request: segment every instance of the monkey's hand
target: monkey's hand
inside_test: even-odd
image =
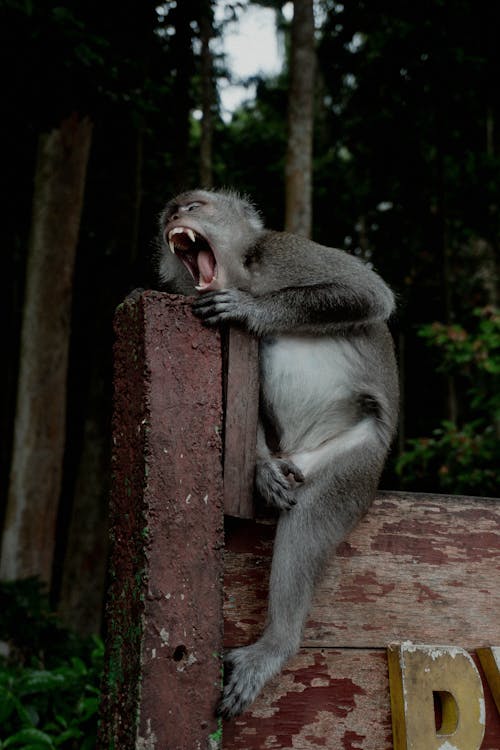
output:
[[[222,323],[234,323],[247,326],[250,318],[254,299],[249,293],[234,288],[202,293],[195,301],[192,307],[193,313],[205,323],[209,325],[216,325]]]
[[[305,479],[303,473],[291,460],[266,458],[257,460],[256,465],[255,485],[258,492],[267,503],[281,510],[290,510],[297,502],[295,490]]]

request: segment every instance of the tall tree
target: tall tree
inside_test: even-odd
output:
[[[201,56],[200,64],[201,94],[202,115],[200,141],[200,186],[209,188],[213,186],[212,153],[213,129],[213,114],[215,94],[213,63],[213,58],[210,43],[213,36],[213,9],[211,0],[206,0],[203,6],[200,22]]]
[[[89,119],[80,120],[75,116],[63,121],[60,127],[41,137],[36,171],[31,240],[28,260],[24,312],[22,327],[20,365],[11,472],[0,565],[0,577],[8,579],[37,575],[49,583],[51,579],[65,440],[66,414],[66,389],[73,274],[92,128]]]
[[[290,87],[288,109],[288,144],[285,169],[286,199],[285,224],[286,230],[310,237],[312,224],[312,174],[315,50],[313,0],[294,0],[294,12],[291,33],[290,74]]]
[[[194,72],[193,38],[194,34],[192,23],[197,17],[197,7],[198,3],[193,0],[184,0],[175,4],[170,14],[169,18],[175,29],[175,34],[172,40],[172,58],[175,66],[173,90],[173,99],[176,115],[176,125],[171,146],[173,175],[172,180],[175,190],[183,190],[189,186],[189,171],[190,117],[192,105],[191,83]]]

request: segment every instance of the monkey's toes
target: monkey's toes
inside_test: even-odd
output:
[[[288,493],[280,493],[272,496],[272,498],[268,501],[270,505],[274,506],[280,510],[287,511],[292,509],[297,503],[296,498]]]
[[[225,720],[229,720],[241,714],[251,702],[250,698],[246,700],[242,693],[241,689],[236,680],[231,679],[229,674],[228,682],[225,686],[221,700],[218,706],[216,714]]]

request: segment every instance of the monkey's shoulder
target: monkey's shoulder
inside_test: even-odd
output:
[[[258,234],[246,253],[244,263],[247,271],[260,279],[265,286],[274,285],[278,280],[292,285],[302,286],[333,281],[341,275],[362,275],[370,272],[367,266],[357,258],[337,248],[325,246],[301,236],[285,232],[270,230],[264,230]]]
[[[266,255],[278,255],[286,257],[291,256],[296,257],[302,254],[306,256],[321,256],[331,261],[331,256],[350,257],[345,251],[334,247],[323,245],[300,235],[288,232],[266,229],[261,231],[256,238],[252,251],[255,255],[256,259],[264,259]]]

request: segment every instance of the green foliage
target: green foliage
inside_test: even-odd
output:
[[[465,418],[460,426],[446,420],[428,437],[409,440],[409,449],[398,459],[397,470],[405,487],[432,489],[436,486],[445,491],[470,494],[497,495],[500,478],[500,469],[498,459],[500,452],[500,392],[498,380],[500,373],[500,313],[491,307],[474,310],[475,325],[466,330],[464,326],[438,323],[422,326],[419,333],[429,345],[438,349],[442,357],[438,369],[443,373],[460,376],[466,381],[467,404],[462,408]]]
[[[430,437],[408,440],[409,448],[398,460],[397,471],[401,477],[403,486],[421,489],[439,489],[447,492],[462,494],[497,495],[500,479],[500,471],[498,467],[498,459],[500,444],[494,426],[485,426],[481,420],[465,424],[461,429],[450,421],[443,421],[440,427],[434,430]]]
[[[452,373],[466,364],[470,376],[475,375],[474,368],[480,373],[485,373],[489,375],[500,375],[500,313],[491,307],[474,309],[473,314],[476,319],[476,329],[469,332],[462,326],[457,324],[447,326],[437,322],[423,326],[420,330],[420,335],[427,340],[429,344],[440,349],[443,355],[443,359],[440,367],[440,371]]]
[[[0,623],[0,638],[9,645],[9,656],[0,658],[0,749],[39,750],[46,748],[60,748],[64,750],[90,750],[95,747],[99,698],[99,686],[103,663],[104,646],[99,638],[82,639],[64,628],[50,610],[44,589],[35,578],[24,581],[0,584],[0,601],[2,605],[2,619]]]

